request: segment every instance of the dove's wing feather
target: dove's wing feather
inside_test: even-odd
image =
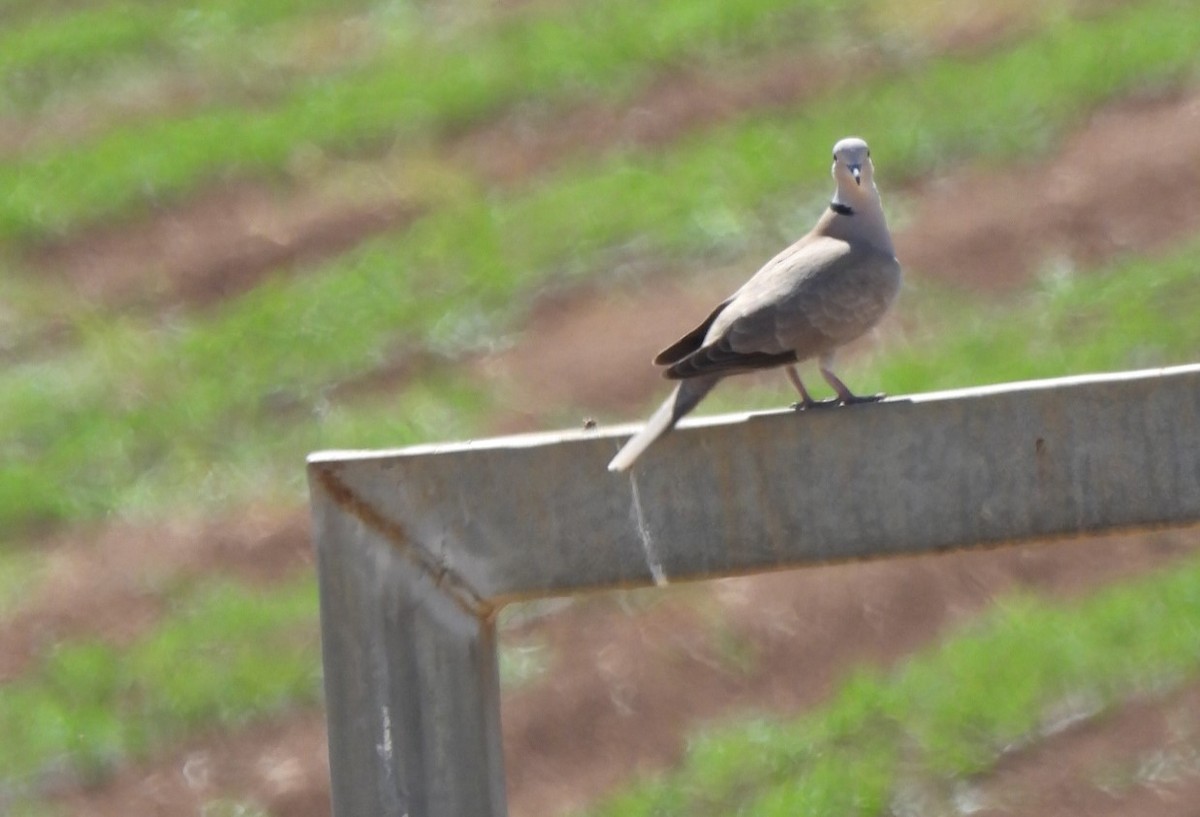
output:
[[[667,365],[677,363],[698,350],[713,338],[712,328],[719,320],[722,327],[729,321],[721,318],[722,313],[733,302],[745,303],[745,299],[739,300],[742,294],[753,287],[760,299],[769,295],[768,287],[755,287],[756,282],[771,278],[790,264],[798,252],[803,252],[805,245],[811,243],[814,237],[810,233],[780,252],[765,264],[735,293],[715,307],[705,319],[693,329],[656,355],[653,362],[657,365]]]
[[[717,306],[702,323],[668,347],[657,354],[653,361],[657,365],[667,365],[677,362],[701,347],[712,324],[732,300],[732,296]]]
[[[818,237],[794,245],[763,268],[713,317],[704,344],[672,365],[666,375],[672,378],[685,378],[719,372],[730,373],[780,365],[820,355],[869,331],[885,313],[899,287],[899,267],[894,258],[868,247],[856,246],[837,239]]]
[[[738,352],[732,349],[727,340],[722,339],[714,343],[706,345],[683,359],[666,370],[664,375],[671,379],[683,379],[719,373],[725,375],[778,366],[796,362],[796,354],[789,352],[774,353],[764,352]]]

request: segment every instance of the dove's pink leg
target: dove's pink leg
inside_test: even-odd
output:
[[[851,405],[861,403],[869,403],[878,402],[884,399],[886,395],[882,393],[861,396],[853,394],[850,390],[834,373],[831,368],[832,364],[832,356],[827,355],[821,357],[819,366],[821,374],[838,395],[837,403],[843,405]]]

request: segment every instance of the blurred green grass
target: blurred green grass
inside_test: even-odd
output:
[[[213,580],[180,585],[169,592],[170,606],[152,630],[127,647],[117,647],[92,639],[70,640],[53,645],[34,670],[0,687],[0,804],[14,800],[33,800],[69,780],[92,786],[106,779],[116,768],[191,736],[220,727],[228,730],[313,706],[320,700],[321,690],[316,583],[311,575],[266,588]],[[531,682],[545,672],[549,658],[545,644],[527,639],[519,645],[500,648],[501,681],[507,689]]]
[[[183,735],[220,725],[227,727],[320,700],[320,684],[314,579],[307,577],[264,593],[257,588],[217,582],[175,596],[175,609],[148,635],[124,650],[95,641],[68,642],[56,645],[36,672],[0,687],[0,733],[0,802],[52,784],[57,776],[94,784],[127,758],[141,756]]]
[[[1180,15],[1178,2],[1153,0],[1088,21],[1060,23],[987,57],[932,59],[919,73],[870,82],[785,114],[760,115],[690,137],[663,154],[631,153],[567,170],[507,196],[461,194],[462,199],[416,222],[401,235],[379,238],[301,275],[273,278],[215,313],[146,326],[133,317],[97,318],[79,326],[80,348],[0,371],[0,450],[7,463],[0,475],[0,524],[16,529],[38,522],[75,520],[190,501],[188,481],[199,477],[212,498],[295,490],[300,456],[314,445],[349,447],[375,444],[403,420],[378,425],[353,420],[354,406],[339,409],[342,427],[321,420],[333,386],[415,353],[463,354],[505,334],[539,287],[599,277],[631,258],[725,258],[781,241],[827,194],[825,159],[831,133],[864,132],[878,147],[885,186],[967,160],[1009,161],[1041,152],[1092,108],[1125,91],[1191,78],[1200,62],[1200,16]],[[441,382],[416,384],[425,394],[444,387],[445,420],[457,403],[478,418],[487,411],[487,399],[452,371]],[[448,438],[470,424],[409,426],[410,431]],[[404,417],[409,398],[396,396],[391,416]],[[361,416],[384,419],[388,410],[366,407]],[[390,444],[415,442],[414,435],[397,433]],[[979,382],[980,366],[959,383]]]
[[[1200,359],[1200,324],[1192,319],[1200,307],[1200,243],[1194,241],[1158,259],[1132,258],[1116,262],[1104,270],[1076,270],[1069,274],[1058,272],[1042,278],[1035,287],[1003,304],[962,303],[960,299],[935,290],[918,305],[911,321],[922,329],[910,335],[905,348],[893,350],[875,364],[878,376],[893,393],[955,388],[965,382],[980,382],[975,373],[986,373],[989,383],[1193,362]],[[946,311],[954,314],[947,322]]]
[[[460,37],[441,37],[435,29],[399,37],[373,61],[327,76],[313,76],[274,98],[249,105],[215,104],[201,111],[116,128],[83,145],[61,146],[0,162],[0,187],[9,191],[0,202],[0,238],[25,241],[43,239],[103,218],[112,219],[155,201],[177,199],[203,185],[235,175],[280,179],[300,148],[347,155],[389,143],[439,135],[523,100],[548,101],[569,96],[625,94],[652,72],[690,59],[715,58],[727,43],[746,49],[778,40],[786,30],[807,43],[831,33],[832,7],[818,0],[668,0],[650,5],[634,0],[617,0],[600,5],[588,3],[534,14],[503,16]],[[804,14],[805,26],[782,24]]]
[[[27,112],[74,85],[95,86],[99,79],[116,70],[150,72],[168,65],[195,65],[198,59],[211,63],[236,56],[232,44],[274,24],[334,10],[344,13],[369,6],[369,0],[208,0],[201,6],[180,3],[106,2],[50,12],[32,7],[6,14],[0,34],[0,99],[10,108]]]
[[[211,433],[196,427],[197,418],[208,409],[203,400],[219,397],[213,380],[186,386],[183,401],[162,404],[153,399],[160,389],[180,385],[166,360],[156,371],[110,381],[112,409],[99,416],[91,406],[73,405],[60,389],[93,373],[58,369],[61,381],[34,372],[26,382],[35,400],[60,398],[63,415],[57,418],[30,418],[23,435],[5,445],[6,462],[0,482],[0,513],[37,527],[55,521],[93,519],[118,506],[127,517],[158,516],[176,507],[215,509],[261,500],[293,503],[299,499],[305,453],[318,448],[379,447],[409,444],[445,437],[468,437],[481,425],[490,400],[468,376],[452,374],[421,379],[382,398],[357,400],[353,409],[340,405],[295,406],[283,395],[273,404],[270,395],[246,394]],[[139,407],[121,406],[124,391],[149,400]],[[6,538],[21,533],[15,528],[8,528]],[[180,370],[178,377],[186,381],[191,373]],[[230,376],[230,388],[237,390],[236,377]]]

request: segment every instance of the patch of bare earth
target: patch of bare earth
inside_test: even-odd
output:
[[[650,362],[655,352],[693,327],[713,306],[729,295],[731,279],[742,271],[726,269],[712,278],[691,283],[662,276],[614,287],[588,286],[539,298],[512,346],[476,362],[478,371],[508,397],[507,404],[519,414],[532,416],[537,405],[577,405],[600,411],[636,406],[664,382]]]
[[[95,788],[80,788],[60,794],[54,801],[65,813],[82,817],[123,817],[128,814],[149,817],[237,813],[237,806],[249,807],[279,817],[326,817],[330,814],[328,765],[325,743],[324,715],[318,712],[293,716],[285,721],[260,724],[237,732],[216,734],[192,740],[161,755],[153,765],[124,767],[106,784]]]
[[[1160,817],[1195,817],[1200,803],[1200,686],[1193,684],[1161,699],[1135,700],[1115,710],[1085,721],[1002,760],[996,769],[976,784],[972,797],[980,806],[977,817],[1001,817],[1007,815],[1118,817],[1137,815]]]
[[[1051,264],[1092,265],[1126,254],[1151,252],[1200,231],[1200,93],[1126,100],[1100,110],[1070,136],[1055,155],[1035,163],[991,169],[968,170],[918,184],[909,191],[911,216],[897,236],[897,254],[908,270],[975,289],[1002,290],[1024,282]]]
[[[120,523],[91,530],[74,530],[40,543],[47,555],[43,574],[27,596],[0,620],[0,684],[20,676],[46,649],[69,638],[94,637],[116,644],[128,643],[155,625],[167,605],[169,592],[181,579],[228,576],[262,584],[284,580],[312,567],[306,517],[299,510],[251,509],[210,522],[188,520],[151,527]]]
[[[98,99],[93,96],[58,105],[31,118],[10,113],[0,116],[0,158],[16,158],[23,154],[38,152],[72,143],[79,143],[110,129],[117,124],[128,125],[131,120],[182,114],[214,100],[212,90],[192,76],[156,76]]]
[[[337,255],[379,231],[401,227],[419,214],[420,208],[407,197],[377,193],[372,197],[351,202],[318,189],[293,191],[240,181],[205,193],[182,204],[164,207],[148,217],[129,224],[98,226],[33,250],[28,257],[37,269],[66,281],[81,297],[115,306],[149,306],[160,310],[203,306],[244,293],[270,275],[284,273],[287,267]]]

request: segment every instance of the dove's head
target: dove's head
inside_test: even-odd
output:
[[[856,137],[847,137],[837,142],[833,149],[833,160],[832,175],[838,183],[839,190],[848,190],[865,184],[870,190],[873,179],[873,166],[871,162],[869,147],[865,141]]]

